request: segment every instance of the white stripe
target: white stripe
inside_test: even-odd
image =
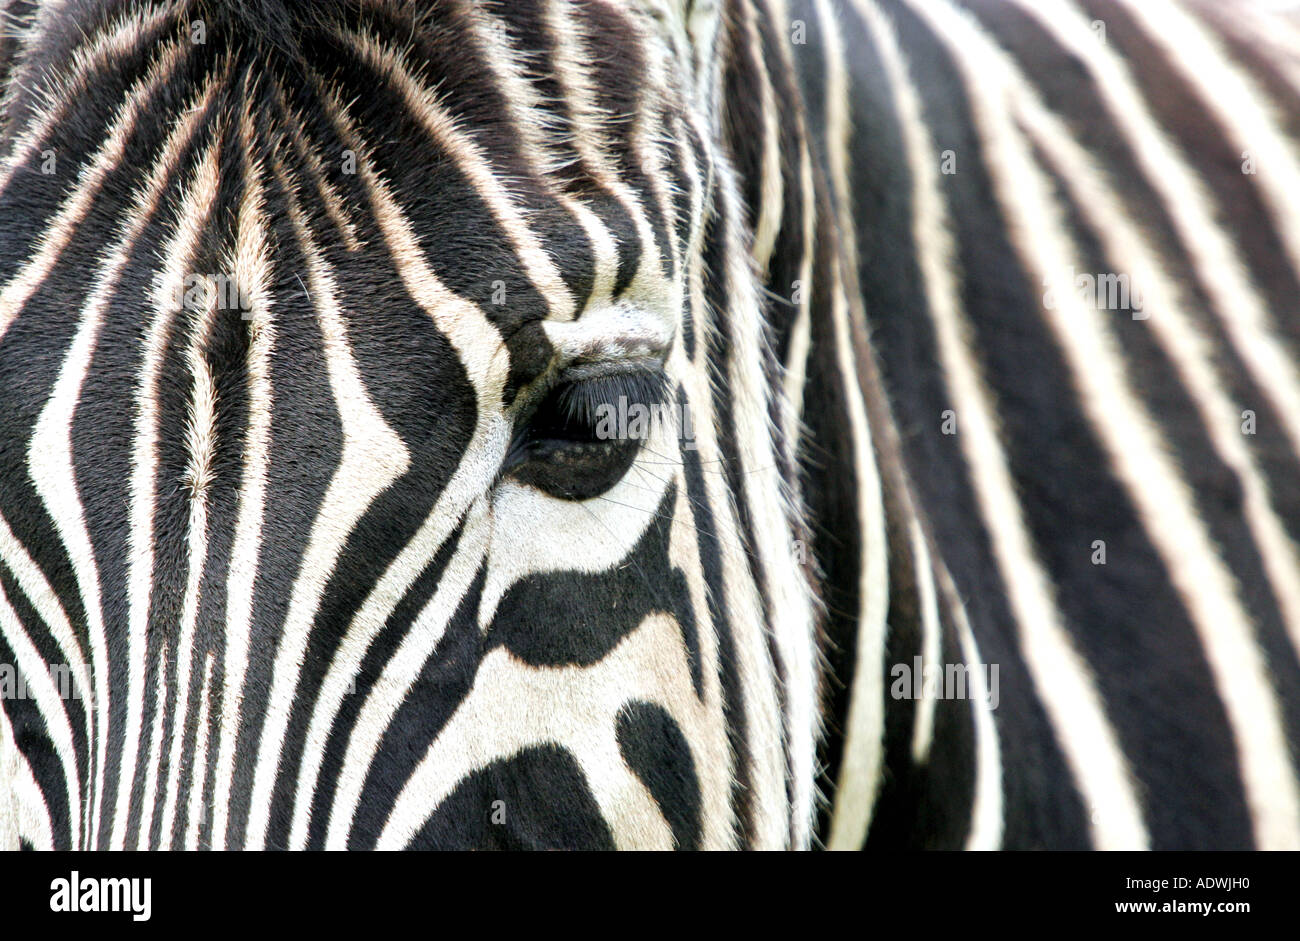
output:
[[[686,311],[691,310],[690,339],[698,356],[703,339],[697,309],[704,296],[703,271],[703,236],[705,227],[707,191],[712,181],[710,165],[699,165],[687,131],[687,124],[700,141],[707,141],[693,115],[683,115],[679,129],[679,149],[683,175],[692,183],[690,194],[690,215],[692,220],[685,249],[685,258],[679,278],[683,283],[682,305],[676,319],[676,335],[684,334]],[[682,370],[692,368],[684,357],[679,370],[670,374],[676,375]],[[682,342],[676,345],[684,351],[686,338],[682,335]]]
[[[208,761],[209,723],[212,689],[212,676],[215,659],[210,651],[205,658],[205,666],[200,695],[200,704],[191,769],[186,831],[184,842],[185,849],[192,851],[199,849],[199,838],[206,806],[203,800]]]
[[[838,778],[828,848],[834,850],[859,849],[865,840],[878,788],[883,758],[884,722],[884,657],[889,591],[887,560],[888,546],[881,485],[850,332],[847,304],[837,273],[831,279],[836,288],[831,312],[852,440],[856,485],[858,525],[861,536],[861,561],[858,578],[859,607],[854,669],[844,735],[843,756]]]
[[[241,290],[247,292],[249,344],[246,358],[248,373],[248,426],[244,444],[244,457],[235,532],[228,569],[222,703],[214,783],[212,848],[227,848],[227,833],[238,733],[243,715],[242,694],[249,659],[250,627],[260,551],[270,455],[273,390],[271,382],[271,361],[275,348],[276,334],[270,285],[274,279],[267,236],[268,227],[262,182],[264,169],[252,151],[252,119],[246,110],[241,117],[241,134],[246,169],[245,196],[239,208],[235,241],[228,266]]]
[[[639,43],[644,70],[635,86],[638,92],[633,110],[625,119],[631,122],[631,138],[632,159],[642,173],[664,227],[667,244],[659,247],[679,264],[684,260],[676,254],[675,222],[675,208],[670,192],[667,164],[672,160],[669,128],[660,121],[661,113],[680,110],[682,106],[675,80],[664,73],[663,67],[666,60],[657,35],[651,35],[639,29],[642,22],[633,17],[624,19],[624,24],[633,31]],[[677,289],[681,281],[679,273],[677,278],[668,280],[669,289]],[[673,311],[680,310],[679,302]]]
[[[685,729],[692,754],[712,756],[696,766],[701,795],[701,849],[734,850],[739,837],[731,808],[735,778],[735,757],[728,743],[728,726],[720,660],[720,626],[697,619],[701,685],[701,720],[694,729]],[[709,612],[709,591],[717,591],[717,585],[705,585],[706,574],[700,554],[701,549],[697,508],[683,478],[679,477],[669,558],[685,575],[690,592],[690,601],[694,612]],[[692,382],[685,383],[688,400],[693,403],[707,398],[702,375],[695,373]],[[653,477],[661,482],[667,479],[656,472],[664,465],[654,465]],[[638,479],[645,479],[646,469],[638,462]]]
[[[989,697],[990,691],[985,675],[985,667],[961,600],[946,568],[940,568],[939,573],[940,587],[949,608],[953,611],[964,662],[970,666],[971,685],[969,689],[975,733],[975,780],[970,829],[965,846],[966,850],[995,850],[1001,848],[1004,824],[1000,745]]]
[[[1161,267],[1116,198],[1091,171],[1087,158],[1071,139],[1064,127],[1031,99],[1021,103],[1023,122],[1074,196],[1080,212],[1090,220],[1109,256],[1123,259],[1142,273],[1143,304],[1151,329],[1171,359],[1200,414],[1210,440],[1224,463],[1232,469],[1242,488],[1244,517],[1259,548],[1260,557],[1294,648],[1300,653],[1300,559],[1280,519],[1273,511],[1267,485],[1240,432],[1237,414],[1215,372],[1208,342],[1182,312],[1194,304]]]
[[[767,69],[753,3],[738,4],[738,14],[743,20],[741,26],[748,41],[747,47],[753,58],[758,80],[758,89],[748,89],[749,93],[757,93],[761,126],[757,130],[760,141],[759,198],[758,215],[754,228],[754,239],[751,251],[760,281],[765,281],[782,223],[784,191],[779,130],[779,121],[797,120],[796,115],[781,115],[777,104],[771,78]],[[823,5],[819,3],[819,16],[826,17]]]
[[[501,334],[476,305],[446,288],[428,266],[425,255],[411,225],[387,187],[375,174],[368,149],[358,134],[335,92],[313,75],[324,108],[341,138],[357,155],[358,174],[366,188],[372,209],[405,289],[429,315],[436,326],[450,342],[476,391],[480,422],[476,437],[484,430],[485,416],[498,409],[508,372],[508,362],[501,355]]]
[[[792,466],[797,466],[795,456],[799,449],[799,440],[804,431],[802,421],[804,392],[807,380],[808,361],[811,351],[811,318],[813,266],[816,229],[816,198],[811,164],[806,142],[800,142],[800,170],[804,209],[803,254],[799,270],[799,299],[794,321],[791,329],[783,387],[788,407],[785,433]]]
[[[942,668],[942,625],[939,618],[938,603],[932,563],[920,525],[913,519],[910,535],[918,597],[921,635],[921,664]],[[925,695],[925,685],[920,677],[913,677],[913,683],[921,683],[922,694],[917,703],[913,728],[912,751],[913,760],[918,766],[927,762],[933,737],[937,696]]]
[[[165,711],[171,700],[171,687],[168,680],[169,644],[164,638],[159,645],[155,662],[156,685],[153,699],[154,711],[149,747],[144,757],[145,778],[143,783],[141,807],[135,850],[157,849],[150,841],[163,748],[163,738]]]

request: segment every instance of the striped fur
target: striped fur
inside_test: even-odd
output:
[[[858,348],[891,522],[886,669],[925,651],[999,665],[1000,704],[991,718],[978,702],[894,702],[875,664],[841,654],[843,691],[883,698],[869,735],[884,746],[867,845],[1145,848],[1300,846],[1296,760],[1300,738],[1298,462],[1300,299],[1293,239],[1298,168],[1293,29],[1248,4],[1001,0],[808,0],[786,14],[807,27],[806,44],[791,43],[846,268],[849,303],[867,326]],[[1126,274],[1142,291],[1140,310],[1084,301],[1081,275]],[[830,737],[826,787],[854,788],[858,773]],[[831,843],[860,844],[860,811],[830,818]],[[839,649],[852,649],[870,620],[831,617]],[[814,378],[827,367],[793,367]]]
[[[1231,14],[1208,0],[602,0],[146,4],[84,0],[45,5],[8,3],[0,43],[6,85],[0,199],[0,662],[17,663],[30,689],[0,709],[0,844],[40,847],[1295,847],[1300,841],[1300,485],[1300,234],[1296,26],[1243,2]],[[587,500],[554,495],[554,486],[597,479],[598,456],[516,465],[520,432],[552,391],[661,361],[672,401],[690,412],[697,448],[662,432]],[[896,698],[892,676],[914,659],[975,666],[966,698]],[[177,306],[168,287],[191,272],[229,273],[241,300]],[[1086,302],[1075,277],[1127,274],[1141,307]],[[62,697],[46,665],[65,664],[78,697]]]

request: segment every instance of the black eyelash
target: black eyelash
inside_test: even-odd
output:
[[[656,406],[667,402],[667,378],[661,369],[649,370],[640,369],[603,375],[567,382],[553,392],[550,414],[538,416],[547,424],[552,419],[559,428],[553,430],[593,429],[599,418],[598,412],[602,405],[618,409],[621,402],[631,405]],[[534,420],[535,431],[541,433],[546,431]],[[567,438],[571,435],[557,434],[551,437]]]
[[[657,366],[565,379],[545,397],[520,425],[503,464],[503,474],[524,465],[540,450],[553,451],[557,443],[590,444],[602,443],[626,448],[630,442],[600,442],[596,434],[602,406],[620,410],[620,400],[626,408],[635,405],[651,407],[667,404],[669,382],[663,370]]]

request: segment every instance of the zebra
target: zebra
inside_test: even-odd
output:
[[[1300,840],[1295,747],[1300,720],[1297,236],[1296,22],[1245,3],[1229,12],[1205,0],[437,0],[68,1],[6,4],[0,53],[5,85],[0,149],[0,653],[27,688],[0,701],[0,846],[42,848],[469,848],[1295,847]],[[911,664],[962,666],[970,687],[957,696],[899,693]],[[634,409],[672,417],[638,433],[601,434],[597,417]]]

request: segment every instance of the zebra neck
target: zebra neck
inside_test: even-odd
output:
[[[719,131],[743,195],[754,269],[759,274],[768,339],[783,378],[787,400],[786,439],[807,523],[807,557],[822,604],[820,643],[824,671],[821,692],[825,730],[819,753],[822,795],[838,797],[820,810],[818,835],[832,847],[857,847],[867,842],[960,845],[971,836],[967,828],[974,795],[974,726],[969,705],[927,696],[922,672],[975,659],[959,601],[939,556],[930,549],[929,527],[913,499],[889,402],[871,349],[857,272],[853,209],[847,184],[848,130],[843,104],[843,60],[832,31],[822,31],[828,5],[777,0],[729,0],[718,44],[716,94]],[[951,746],[932,756],[930,743],[939,724]],[[918,814],[935,825],[916,829]]]

